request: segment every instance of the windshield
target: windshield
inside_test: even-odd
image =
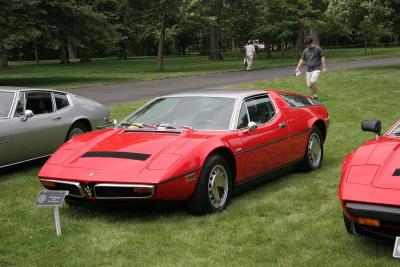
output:
[[[7,118],[8,116],[13,102],[14,94],[13,92],[0,92],[0,118]]]
[[[228,130],[230,124],[232,113],[234,106],[235,99],[222,97],[205,97],[198,96],[194,97],[169,97],[157,99],[129,117],[129,118],[120,124],[123,126],[135,126],[139,125],[144,126],[151,126],[155,127],[160,126],[165,126],[168,128],[188,128],[206,130]]]
[[[398,123],[396,127],[389,133],[389,135],[396,136],[400,136],[400,123]]]

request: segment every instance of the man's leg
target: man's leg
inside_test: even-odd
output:
[[[253,61],[253,57],[251,56],[249,56],[247,57],[248,61],[247,70],[251,70],[252,69]]]
[[[320,71],[318,70],[312,72],[310,78],[310,85],[311,93],[313,98],[318,98],[317,89],[317,82],[320,75]]]

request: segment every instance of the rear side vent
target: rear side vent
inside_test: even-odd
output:
[[[125,152],[115,152],[101,151],[97,151],[95,152],[88,152],[83,155],[82,158],[93,157],[99,157],[116,158],[145,161],[152,155],[148,154],[139,153]]]
[[[396,169],[393,174],[393,176],[400,176],[400,169]]]

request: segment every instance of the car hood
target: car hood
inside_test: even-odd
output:
[[[379,140],[374,140],[367,143],[356,151],[352,161],[352,165],[365,166],[376,166],[377,170],[372,182],[373,186],[381,188],[400,189],[400,138],[384,137],[380,137]]]
[[[183,145],[190,140],[185,138],[183,132],[177,131],[153,131],[131,130],[123,130],[119,129],[110,132],[106,132],[99,136],[89,140],[83,145],[81,149],[74,150],[73,156],[65,158],[61,163],[64,166],[76,168],[86,168],[102,170],[107,170],[120,168],[145,167],[150,165],[152,161],[163,153],[172,154]]]
[[[85,182],[120,182],[155,183],[200,167],[199,161],[188,161],[183,159],[187,155],[191,154],[199,146],[214,135],[202,135],[191,130],[173,131],[134,130],[118,129],[112,130],[103,130],[81,135],[64,144],[47,162],[38,175],[43,178],[62,179]],[[181,158],[186,164],[177,164]]]

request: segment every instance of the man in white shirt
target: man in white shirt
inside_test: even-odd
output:
[[[249,41],[247,45],[245,46],[246,52],[247,68],[246,70],[248,71],[253,70],[252,67],[255,55],[255,48],[253,44],[253,41]]]

